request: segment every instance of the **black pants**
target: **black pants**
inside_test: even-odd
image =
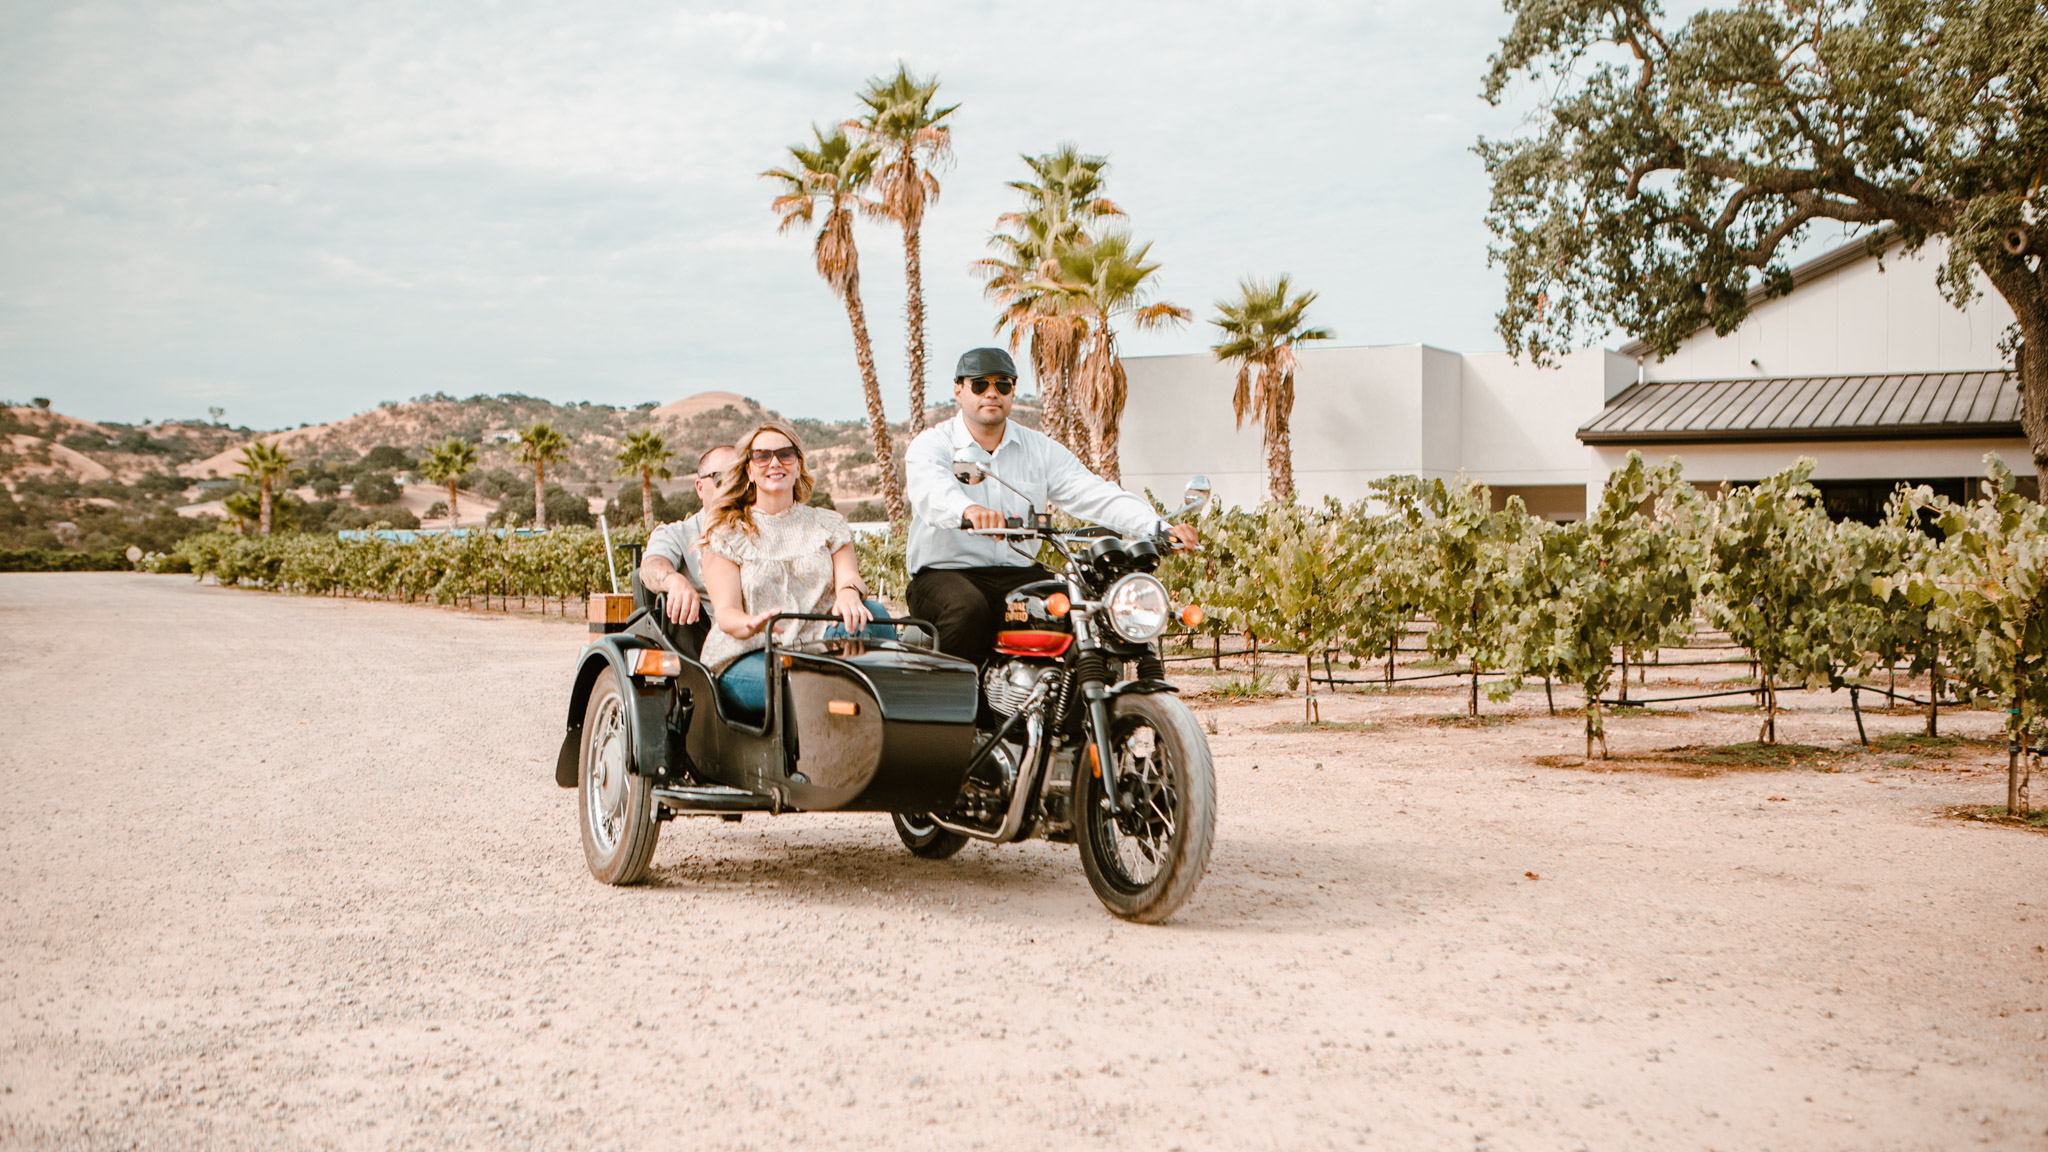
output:
[[[1009,592],[1025,584],[1053,578],[1051,573],[1039,565],[941,569],[925,568],[911,578],[905,595],[912,615],[934,623],[940,652],[980,663],[992,653],[996,629],[1002,617],[1004,601]]]

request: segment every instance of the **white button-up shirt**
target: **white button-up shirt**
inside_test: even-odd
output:
[[[1035,562],[1035,547],[1027,543],[1020,548],[1000,539],[969,534],[958,527],[967,507],[977,505],[1014,517],[1053,506],[1073,516],[1135,538],[1165,530],[1166,524],[1146,500],[1116,487],[1086,469],[1071,451],[1046,435],[1009,420],[1003,438],[993,453],[979,446],[959,416],[922,432],[909,446],[905,459],[907,493],[913,510],[907,548],[907,566],[912,575],[927,567],[1025,566]],[[956,457],[978,462],[992,475],[971,488],[954,479],[951,466]]]

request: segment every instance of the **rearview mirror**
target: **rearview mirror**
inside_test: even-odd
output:
[[[971,459],[955,459],[952,464],[952,473],[958,482],[967,486],[979,485],[985,477],[985,470],[979,462]]]
[[[1183,507],[1173,515],[1178,516],[1197,514],[1203,510],[1210,500],[1212,489],[1209,479],[1204,475],[1197,475],[1191,479],[1186,489]]]

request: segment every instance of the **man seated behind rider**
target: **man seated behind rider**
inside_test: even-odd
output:
[[[1136,538],[1170,530],[1148,502],[1092,474],[1067,448],[1043,433],[1009,422],[1018,371],[1008,353],[998,348],[974,348],[960,358],[953,383],[960,414],[919,434],[906,452],[906,485],[913,510],[906,565],[912,574],[906,596],[912,615],[933,622],[941,652],[979,662],[991,653],[1006,594],[1018,587],[1053,575],[1035,562],[1036,541],[1016,546],[1002,539],[973,535],[959,528],[963,518],[980,528],[1003,528],[1005,515],[1019,516],[1054,505],[1068,514]],[[981,463],[991,476],[972,488],[958,482],[951,469],[956,458]],[[1174,541],[1184,547],[1197,543],[1195,528],[1184,524],[1169,527]]]
[[[704,516],[724,478],[738,460],[738,452],[732,445],[716,445],[700,454],[693,486],[701,504],[700,510],[683,521],[660,525],[648,538],[639,572],[643,584],[650,592],[666,594],[666,613],[670,622],[695,625],[710,608],[703,580],[698,544],[704,534]]]

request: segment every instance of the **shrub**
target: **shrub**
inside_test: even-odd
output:
[[[354,485],[353,498],[359,505],[370,506],[389,505],[397,502],[402,494],[400,488],[389,474],[378,472],[368,472],[359,476]]]
[[[0,549],[0,572],[70,572],[127,570],[131,567],[122,552],[116,551],[90,553],[48,549]]]
[[[586,499],[568,492],[558,485],[550,484],[546,490],[548,522],[550,526],[571,526],[594,527],[596,522]],[[532,491],[530,481],[525,487],[511,490],[490,520],[493,525],[516,527],[531,526],[535,517]],[[637,508],[633,517],[628,523],[638,521]]]

